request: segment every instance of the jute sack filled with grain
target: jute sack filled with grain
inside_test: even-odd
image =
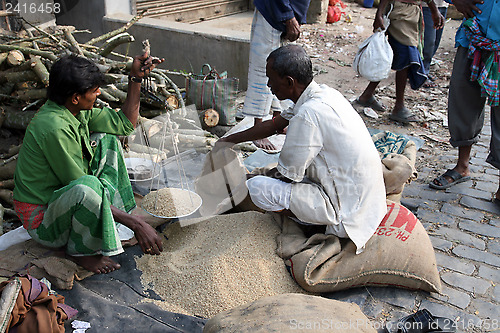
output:
[[[384,182],[386,189],[387,199],[396,202],[400,201],[405,184],[409,183],[417,178],[417,173],[415,168],[416,154],[416,144],[411,140],[401,135],[388,131],[384,131],[373,135],[372,139],[382,161]]]
[[[376,232],[368,242],[363,252],[357,255],[355,244],[347,239],[341,239],[332,235],[316,234],[308,238],[298,224],[286,218],[283,221],[282,232],[278,239],[278,255],[285,259],[299,285],[310,292],[328,292],[363,286],[386,286],[405,287],[411,289],[419,289],[431,292],[440,292],[441,284],[435,258],[434,250],[425,229],[412,212],[397,203],[387,201],[388,212],[382,221]]]
[[[236,206],[244,200],[248,193],[248,190],[245,183],[247,171],[239,155],[234,150],[227,148],[223,148],[218,150],[209,152],[206,157],[200,175],[195,182],[195,192],[201,196],[203,203],[199,210],[201,216],[208,216],[220,214],[225,212]]]
[[[157,304],[165,310],[209,318],[219,313],[263,297],[286,293],[305,293],[291,277],[287,271],[283,261],[276,253],[276,237],[280,232],[279,226],[271,215],[257,212],[246,212],[235,214],[228,214],[212,217],[198,223],[181,228],[178,223],[169,225],[165,230],[164,251],[158,256],[144,256],[137,259],[137,266],[143,273],[141,277],[142,283],[152,289],[166,301]]]
[[[369,320],[361,311],[357,304],[327,299],[322,297],[299,294],[286,294],[266,297],[219,314],[209,320],[204,327],[203,333],[228,333],[237,332],[241,333],[266,332],[291,332],[296,331],[319,332],[340,332],[361,333],[376,332]]]

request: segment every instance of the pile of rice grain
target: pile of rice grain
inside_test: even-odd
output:
[[[150,287],[166,301],[158,303],[165,310],[209,318],[221,312],[263,297],[287,293],[305,293],[290,276],[286,269],[283,261],[275,252],[277,245],[275,240],[280,230],[271,215],[257,212],[246,212],[216,216],[200,223],[181,228],[178,223],[170,225],[164,232],[168,238],[164,243],[164,252],[159,256],[144,256],[136,258],[137,266],[143,273],[141,278],[143,285]]]
[[[143,199],[142,204],[142,208],[148,212],[157,216],[166,217],[184,216],[193,213],[201,204],[201,198],[192,192],[177,188],[164,188],[148,193]]]

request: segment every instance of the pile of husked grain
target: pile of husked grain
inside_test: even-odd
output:
[[[164,188],[154,191],[152,191],[145,196],[142,202],[142,208],[148,212],[157,216],[166,217],[175,217],[184,216],[193,213],[201,204],[201,199],[199,196],[192,192],[178,188]]]
[[[281,231],[271,215],[257,212],[244,212],[244,213],[220,215],[200,223],[181,228],[177,222],[164,230],[168,240],[164,240],[164,252],[159,256],[143,256],[136,259],[138,267],[143,273],[141,278],[143,285],[150,287],[166,301],[158,303],[165,310],[209,318],[218,313],[255,300],[268,296],[286,293],[306,293],[291,277],[286,269],[283,261],[275,252],[277,246],[275,238]]]

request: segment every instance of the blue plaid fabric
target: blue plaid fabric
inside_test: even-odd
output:
[[[467,37],[470,41],[468,53],[468,57],[473,60],[471,66],[471,81],[477,81],[481,87],[481,95],[488,98],[488,104],[491,106],[498,106],[500,103],[500,91],[499,87],[500,75],[499,68],[500,52],[500,42],[491,40],[483,36],[475,17],[464,21],[465,33]],[[483,64],[482,59],[482,50],[493,52]]]

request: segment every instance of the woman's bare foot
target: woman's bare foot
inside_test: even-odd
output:
[[[84,268],[97,274],[102,274],[109,273],[118,269],[122,266],[108,257],[100,255],[95,255],[93,256],[69,256],[69,259],[73,261]]]

